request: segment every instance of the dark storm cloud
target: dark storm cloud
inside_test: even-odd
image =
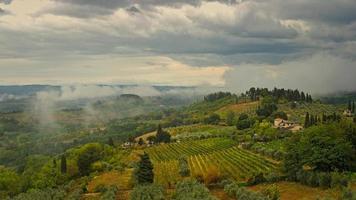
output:
[[[11,0],[0,0],[0,3],[9,4],[13,1]]]
[[[281,14],[281,17],[285,18],[294,19],[300,19],[309,20],[322,21],[328,23],[334,23],[339,24],[350,23],[356,21],[356,2],[353,0],[311,0],[296,0],[292,1],[278,0],[267,1],[267,4],[272,8],[269,10],[274,10]]]

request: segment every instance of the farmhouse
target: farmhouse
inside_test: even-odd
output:
[[[345,111],[344,109],[343,115],[347,117],[352,117],[353,115],[351,110],[347,109]]]
[[[294,132],[299,131],[303,129],[303,127],[297,123],[286,120],[280,118],[276,118],[274,122],[274,127],[276,128],[290,130]]]

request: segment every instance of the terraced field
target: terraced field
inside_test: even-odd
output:
[[[209,172],[209,169],[213,168],[218,169],[219,173],[237,180],[245,180],[257,173],[278,170],[278,164],[275,162],[258,155],[237,147],[234,141],[226,138],[213,138],[211,139],[199,140],[170,144],[165,144],[146,149],[146,151],[150,156],[154,164],[155,182],[166,186],[171,187],[180,180],[178,160],[181,156],[185,156],[187,159],[191,174],[191,176],[201,176],[205,177]]]

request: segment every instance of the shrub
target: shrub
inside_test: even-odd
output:
[[[257,184],[266,182],[266,180],[263,174],[264,173],[259,173],[255,175],[250,178],[247,182],[248,185],[255,185]]]
[[[213,200],[217,199],[210,195],[209,191],[203,184],[199,183],[195,180],[191,179],[187,179],[178,183],[176,187],[176,190],[172,197],[173,200],[195,200],[193,199],[200,200]]]
[[[248,190],[242,187],[239,187],[237,183],[233,183],[229,184],[224,187],[224,191],[231,197],[241,200],[268,200],[268,198],[263,196],[262,194]]]
[[[346,200],[355,200],[356,198],[356,191],[354,191],[350,188],[344,188],[342,192],[341,199]]]
[[[181,157],[179,160],[179,174],[183,177],[188,177],[190,174],[190,170],[188,164],[188,163],[185,157]]]
[[[165,199],[164,190],[161,186],[153,185],[140,185],[136,187],[135,187],[131,193],[130,198],[130,200],[163,200]]]
[[[272,183],[280,181],[285,180],[286,177],[276,172],[269,172],[271,173],[267,173],[265,176],[266,181],[270,183]]]
[[[331,175],[331,187],[347,187],[348,185],[348,180],[346,176],[346,175],[336,172],[332,172]]]
[[[325,188],[329,188],[331,185],[331,177],[330,173],[319,173],[319,186]]]
[[[309,172],[308,175],[307,181],[307,185],[314,187],[320,186],[319,185],[319,183],[318,174],[314,172]]]

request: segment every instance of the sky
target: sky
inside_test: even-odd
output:
[[[356,0],[186,0],[0,0],[0,85],[25,84],[50,84],[54,85],[73,84],[130,84],[223,87],[232,91],[242,91],[250,87],[274,87],[297,88],[315,93],[326,93],[338,91],[356,91]]]

